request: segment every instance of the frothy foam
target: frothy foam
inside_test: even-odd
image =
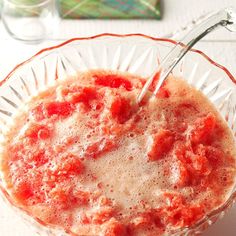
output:
[[[85,170],[81,176],[68,176],[71,180],[61,185],[62,190],[67,188],[72,181],[76,189],[97,193],[110,199],[114,208],[118,210],[116,217],[124,223],[129,223],[130,218],[138,212],[142,212],[146,209],[157,209],[166,204],[163,194],[168,193],[176,193],[181,194],[188,204],[205,204],[206,212],[222,203],[228,196],[232,188],[236,173],[235,165],[227,161],[229,157],[236,157],[236,152],[234,139],[229,129],[213,106],[202,94],[189,86],[181,79],[169,78],[166,87],[172,95],[167,99],[159,98],[152,100],[139,109],[123,124],[117,124],[117,120],[112,120],[110,113],[112,103],[119,95],[131,100],[140,93],[140,88],[128,92],[121,88],[114,90],[98,86],[97,91],[103,94],[104,109],[100,111],[93,110],[84,112],[82,106],[78,105],[70,116],[56,120],[46,119],[41,122],[52,129],[53,134],[49,139],[33,144],[33,148],[41,147],[51,149],[59,156],[66,153],[71,153],[81,160]],[[178,187],[178,181],[182,174],[179,165],[180,161],[174,151],[180,143],[188,142],[184,139],[190,135],[193,128],[193,123],[199,118],[203,117],[209,113],[214,114],[220,134],[214,132],[213,140],[209,145],[219,148],[223,151],[226,162],[223,162],[213,170],[219,185],[222,189],[216,191],[210,187],[203,190],[198,186],[193,184]],[[100,206],[90,201],[89,206],[77,206],[69,210],[56,210],[50,207],[50,197],[46,196],[46,202],[39,204],[34,200],[30,211],[39,216],[43,221],[73,229],[84,228],[80,224],[81,212],[95,212]],[[154,161],[149,160],[148,152],[154,147],[154,135],[165,129],[170,130],[174,136],[173,146],[160,158]],[[36,103],[54,100],[64,101],[65,97],[61,95],[61,89],[76,86],[76,81],[72,80],[62,82],[51,90],[51,94],[45,97],[45,93],[40,95],[29,104],[28,108],[34,107]],[[10,147],[13,139],[17,142],[23,138],[25,132],[36,120],[31,120],[24,126],[25,119],[19,119],[8,134],[8,142],[6,147]],[[82,84],[87,86],[91,85],[91,73],[81,76]],[[84,227],[86,232],[100,231],[93,225]],[[57,163],[52,161],[47,167],[52,170],[57,168]],[[103,151],[107,144],[104,140],[115,144],[115,146]],[[147,229],[141,229],[137,235],[146,235]],[[28,119],[25,111],[16,118],[23,117]],[[94,156],[89,152],[90,148],[99,154]],[[50,192],[50,190],[42,188],[43,193]],[[5,159],[10,157],[6,150]],[[218,204],[208,199],[215,199]],[[98,142],[98,147],[92,147]],[[7,175],[10,170],[6,170]],[[69,220],[70,216],[74,220]],[[130,77],[131,82],[133,77]]]

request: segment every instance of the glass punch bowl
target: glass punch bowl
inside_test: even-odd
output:
[[[69,76],[74,75],[79,71],[84,71],[98,68],[118,71],[127,72],[143,77],[147,77],[151,76],[161,60],[177,42],[167,39],[153,38],[143,35],[120,35],[104,34],[88,38],[77,38],[73,39],[54,47],[44,49],[28,60],[16,66],[0,84],[0,118],[1,140],[4,139],[4,132],[12,121],[12,117],[30,98],[54,83],[56,80],[67,79]],[[187,82],[206,95],[215,106],[226,121],[236,140],[236,81],[227,69],[215,62],[203,53],[197,50],[191,50],[184,58],[174,69],[173,74],[184,78]],[[201,233],[202,231],[224,215],[226,210],[230,208],[236,197],[236,184],[228,199],[222,206],[215,210],[191,227],[182,228],[172,234],[174,235],[195,235]],[[34,219],[21,209],[17,208],[12,201],[1,177],[0,184],[1,194],[6,203],[15,212],[20,214],[25,219],[26,223],[31,225],[39,235],[69,235],[58,229],[49,228],[42,225],[38,219]]]

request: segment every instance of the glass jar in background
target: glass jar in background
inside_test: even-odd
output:
[[[38,42],[43,40],[49,36],[53,31],[55,24],[55,7],[54,0],[3,0],[2,13],[2,20],[5,27],[9,34],[13,37],[20,40],[27,42]]]

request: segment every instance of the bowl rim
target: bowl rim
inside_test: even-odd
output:
[[[60,48],[73,42],[91,40],[101,38],[109,38],[107,37],[114,38],[127,38],[138,37],[148,39],[157,42],[166,42],[175,45],[180,44],[183,48],[185,45],[176,41],[172,39],[154,37],[139,33],[131,34],[119,34],[107,33],[99,34],[87,37],[78,37],[72,38],[63,42],[50,47],[43,48],[29,58],[16,65],[7,75],[4,79],[0,81],[0,88],[6,83],[17,70],[21,68],[28,63],[29,63],[39,56],[46,52],[49,52],[55,49]],[[196,230],[200,227],[205,225],[203,224],[209,221],[211,226],[211,217],[213,217],[228,209],[236,200],[236,190],[232,190],[232,192],[224,203],[217,208],[211,211],[192,225],[179,228],[175,230],[173,235],[177,235],[190,232],[191,234],[191,230]],[[236,85],[236,79],[226,67],[216,62],[210,57],[206,54],[200,50],[193,48],[189,50],[199,55],[206,60],[211,64],[222,70],[232,82]],[[22,208],[16,205],[12,200],[9,194],[0,183],[0,190],[6,199],[11,205],[24,213],[32,218],[38,223],[42,226],[46,227],[50,227],[52,229],[56,229],[56,227],[46,224],[36,217],[32,216],[29,212]],[[69,229],[66,233],[72,233]]]
[[[42,54],[49,51],[60,48],[73,42],[91,40],[105,37],[116,38],[126,38],[131,37],[129,38],[136,37],[144,38],[158,42],[167,42],[172,44],[175,45],[179,44],[184,47],[185,45],[174,40],[173,39],[163,38],[154,37],[139,33],[131,34],[121,34],[105,33],[101,33],[103,34],[99,34],[87,37],[78,37],[72,38],[54,46],[44,48],[39,51],[29,58],[18,64],[7,74],[4,79],[0,81],[0,87],[20,68]],[[218,63],[206,54],[200,50],[192,48],[190,51],[196,53],[204,58],[213,65],[224,71],[224,72],[235,85],[236,85],[236,79],[226,67]]]

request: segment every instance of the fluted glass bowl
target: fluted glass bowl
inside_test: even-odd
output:
[[[0,138],[4,140],[4,131],[12,121],[12,117],[30,98],[54,83],[57,80],[66,79],[71,76],[75,75],[78,71],[84,71],[92,69],[106,69],[131,73],[143,77],[147,77],[151,76],[161,60],[177,42],[167,39],[153,38],[143,35],[120,35],[104,34],[88,38],[77,38],[73,39],[54,47],[44,49],[28,60],[16,66],[4,80],[0,84]],[[175,68],[173,74],[181,77],[208,97],[218,110],[227,123],[236,139],[236,81],[227,69],[215,62],[203,53],[197,50],[191,50]],[[177,231],[173,232],[173,235],[191,235],[200,233],[219,218],[223,216],[225,212],[233,203],[236,197],[236,184],[228,200],[219,208],[213,211],[194,225],[190,227],[182,228]],[[5,186],[2,177],[0,181],[1,194],[8,204],[15,212],[19,212],[35,229],[41,235],[67,235],[66,233],[45,227],[40,220],[31,218],[29,214],[18,208],[13,204]]]

